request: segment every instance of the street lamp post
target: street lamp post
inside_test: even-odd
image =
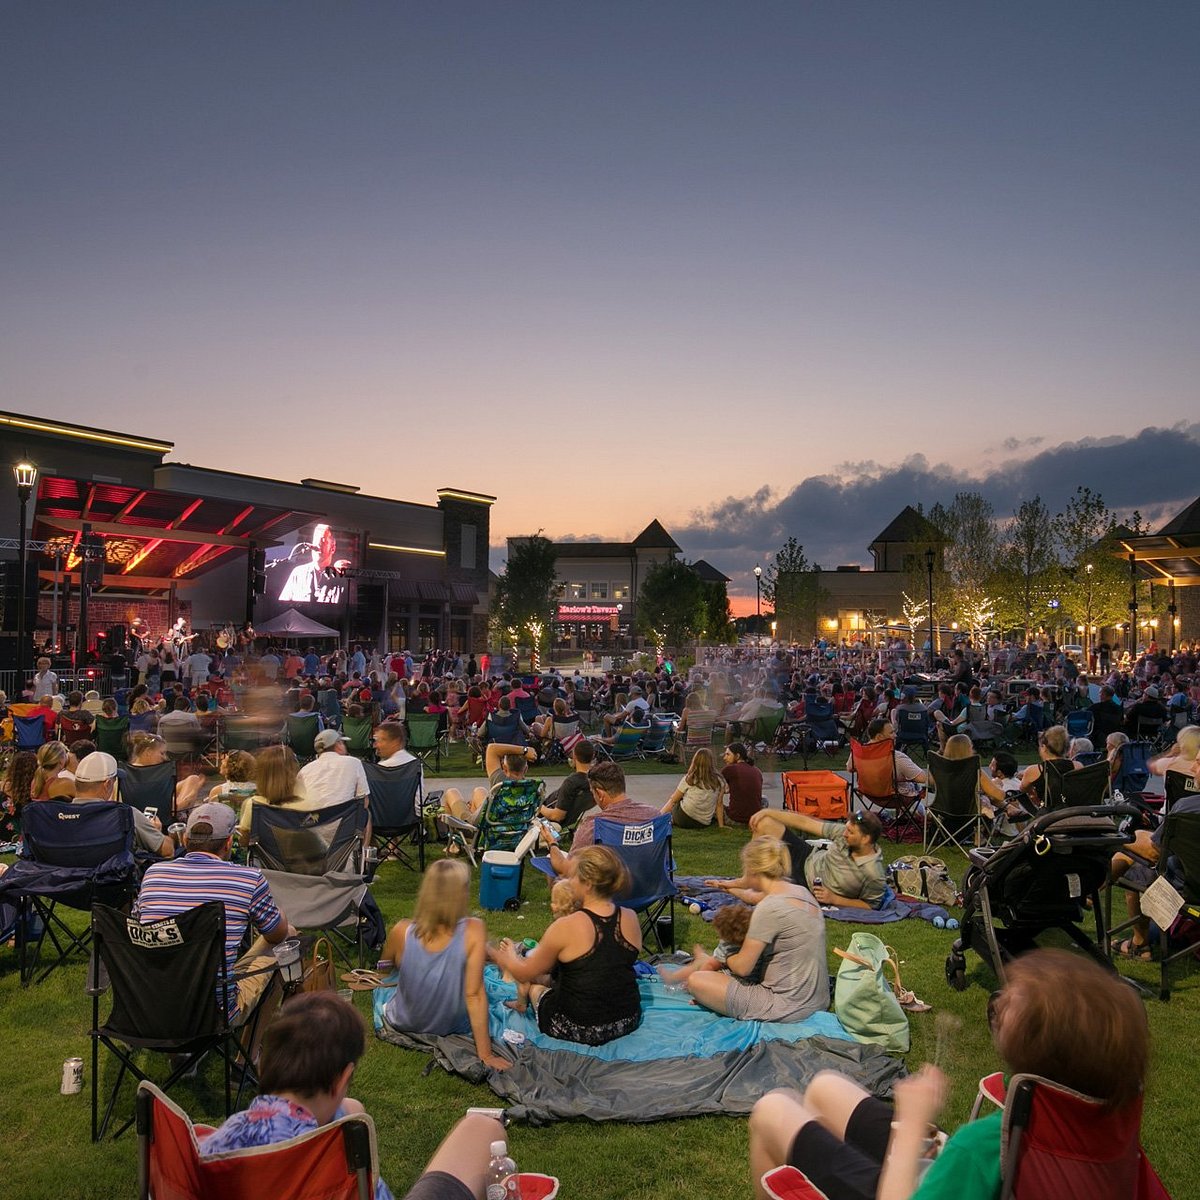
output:
[[[753,572],[756,580],[756,623],[755,632],[756,636],[761,635],[761,582],[762,570],[761,566],[756,564]]]
[[[929,643],[929,671],[931,675],[934,670],[934,622],[933,599],[933,576],[935,557],[935,552],[931,546],[925,550],[925,557],[927,573],[928,595]]]
[[[1131,552],[1128,556],[1130,571],[1130,595],[1129,608],[1130,618],[1129,623],[1130,643],[1129,647],[1130,661],[1136,661],[1137,657],[1138,627],[1137,569],[1135,554]]]
[[[28,461],[23,460],[14,465],[13,472],[20,502],[19,569],[17,616],[17,634],[18,642],[16,663],[18,699],[22,697],[25,683],[26,659],[27,530],[27,504],[36,484],[38,472],[37,467]]]
[[[1094,565],[1089,561],[1085,566],[1086,582],[1086,608],[1085,623],[1087,631],[1086,636],[1086,661],[1089,672],[1093,669],[1092,663],[1093,655],[1092,599],[1093,591],[1093,577]]]

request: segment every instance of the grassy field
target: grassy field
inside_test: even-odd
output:
[[[44,984],[21,990],[12,949],[0,949],[0,1020],[6,1052],[0,1074],[7,1139],[3,1195],[21,1200],[60,1197],[113,1199],[131,1196],[136,1173],[136,1140],[129,1134],[116,1143],[90,1145],[87,1093],[66,1097],[57,1094],[61,1065],[67,1056],[83,1056],[90,1072],[90,1002],[84,994],[83,963],[58,971]],[[538,1129],[515,1127],[509,1133],[517,1164],[559,1176],[564,1197],[639,1199],[697,1193],[712,1200],[732,1200],[749,1195],[744,1117],[664,1122],[645,1126],[572,1123]],[[372,1040],[353,1087],[376,1121],[384,1176],[398,1196],[411,1183],[446,1129],[469,1105],[492,1104],[492,1092],[437,1071],[423,1077],[429,1059]],[[944,1122],[952,1129],[967,1116],[978,1077],[997,1066],[986,1027],[985,1001],[995,982],[976,957],[969,958],[969,990],[956,994],[944,983],[943,961],[953,934],[914,919],[886,927],[884,937],[899,950],[905,983],[935,1007],[933,1013],[912,1016],[911,1068],[933,1057],[935,1012],[950,1011],[961,1017],[961,1030],[942,1062],[954,1084]],[[1200,1175],[1186,1134],[1197,1111],[1188,1060],[1196,1026],[1197,974],[1182,978],[1171,1002],[1146,1001],[1156,1049],[1142,1137],[1149,1153],[1175,1197],[1200,1196]],[[708,830],[677,835],[676,856],[681,874],[732,874],[746,832]],[[535,876],[527,881],[527,903],[520,914],[485,914],[492,935],[537,936],[549,921],[545,881]],[[417,878],[390,862],[381,868],[374,890],[389,923],[411,912]],[[178,1088],[176,1098],[196,1119],[220,1117],[215,1070],[198,1082]],[[712,940],[711,927],[684,911],[680,918],[679,945]],[[829,923],[828,944],[845,946],[855,926]],[[1123,964],[1123,969],[1153,983],[1155,967]],[[961,875],[963,858],[945,853],[955,875]],[[369,993],[356,998],[364,1017],[369,1017]]]

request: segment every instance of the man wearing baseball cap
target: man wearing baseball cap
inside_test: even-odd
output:
[[[325,729],[317,734],[313,742],[318,756],[300,769],[297,780],[297,794],[306,798],[306,809],[319,809],[339,804],[355,798],[366,799],[369,793],[368,783],[362,761],[346,752],[346,739],[335,729]]]
[[[236,1024],[245,1019],[273,976],[271,971],[257,969],[274,963],[266,957],[266,948],[296,934],[275,902],[264,875],[256,868],[229,862],[237,819],[231,808],[214,800],[194,807],[189,814],[184,840],[185,854],[168,863],[155,864],[146,872],[135,906],[135,917],[144,924],[171,917],[214,899],[224,903],[226,920],[226,962],[231,982],[229,1001],[230,1018]],[[237,952],[248,927],[253,925],[260,935],[240,960]]]
[[[97,751],[84,756],[75,769],[75,802],[115,801],[118,765],[114,757],[106,753]],[[157,816],[149,816],[139,808],[133,807],[135,841],[138,848],[167,859],[174,857],[176,848],[173,839],[162,830],[162,824]]]

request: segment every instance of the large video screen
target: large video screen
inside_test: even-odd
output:
[[[346,568],[358,565],[359,539],[357,533],[347,530],[338,530],[325,523],[318,523],[311,527],[303,527],[267,553],[265,600],[269,609],[279,611],[290,607],[319,609],[330,612],[343,609],[348,600],[351,583],[342,573]]]

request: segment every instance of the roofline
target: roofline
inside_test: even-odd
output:
[[[31,433],[73,438],[79,440],[118,446],[164,456],[174,448],[174,443],[139,437],[121,432],[83,426],[68,422],[29,417],[22,414],[0,411],[0,426],[25,430]]]

